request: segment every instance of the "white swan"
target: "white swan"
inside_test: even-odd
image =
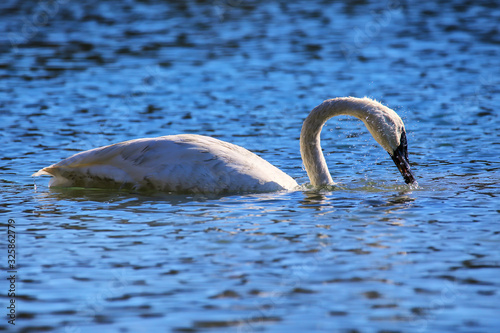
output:
[[[121,187],[172,192],[202,193],[269,192],[283,190],[293,190],[299,186],[295,180],[260,157],[242,147],[206,136],[187,134],[131,140],[82,152],[36,172],[32,176],[48,175],[53,176],[48,186],[109,187]],[[366,98],[345,97],[327,100],[312,110],[303,124],[300,139],[300,149],[304,165],[312,185],[317,187],[334,184],[320,146],[320,132],[326,121],[332,117],[339,115],[352,115],[363,121],[374,138],[391,156],[407,183],[415,182],[408,160],[407,145],[404,125],[400,117],[392,110],[373,100]]]

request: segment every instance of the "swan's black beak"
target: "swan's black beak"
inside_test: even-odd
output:
[[[407,141],[405,132],[401,133],[401,138],[399,147],[390,155],[397,167],[400,172],[404,178],[406,183],[409,184],[416,182],[416,181],[411,171],[409,163],[408,154]]]

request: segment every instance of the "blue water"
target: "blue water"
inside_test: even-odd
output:
[[[497,107],[500,103],[500,6],[494,2],[326,1],[84,1],[25,2],[4,0],[0,6],[0,115],[3,127],[0,161],[1,233],[0,331],[23,332],[497,332],[500,325],[500,119]],[[322,132],[322,144],[336,187],[331,190],[218,196],[153,194],[83,189],[48,189],[48,178],[34,180],[30,174],[77,152],[128,139],[182,133],[204,134],[247,147],[304,184],[309,181],[301,165],[298,140],[302,122],[313,107],[330,97],[351,96],[375,98],[402,115],[408,135],[410,160],[420,187],[408,188],[387,154],[375,143],[361,122],[347,117],[330,120]],[[8,324],[8,227],[9,219],[15,220],[16,325]]]

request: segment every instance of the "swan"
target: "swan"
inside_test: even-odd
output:
[[[78,153],[57,163],[41,169],[31,176],[49,175],[53,177],[49,183],[49,187],[95,187],[126,188],[184,193],[216,193],[267,192],[298,189],[298,184],[294,179],[257,155],[242,147],[207,136],[191,134],[181,134],[149,138],[136,139],[101,147]],[[305,168],[312,185],[318,187],[334,184],[321,149],[320,140],[321,129],[327,120],[335,116],[350,115],[362,120],[373,137],[390,155],[407,184],[416,182],[409,165],[405,128],[402,120],[393,110],[370,98],[340,97],[326,100],[313,109],[303,123],[300,138],[300,151]]]

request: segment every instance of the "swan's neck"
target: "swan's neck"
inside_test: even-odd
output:
[[[320,134],[323,126],[327,120],[335,116],[342,115],[347,115],[354,116],[366,123],[367,120],[372,114],[373,101],[367,98],[361,99],[348,97],[346,98],[337,98],[325,101],[317,107],[313,109],[303,124],[300,137],[300,148],[303,162],[311,183],[314,186],[321,186],[334,184],[323,154],[320,143]]]

